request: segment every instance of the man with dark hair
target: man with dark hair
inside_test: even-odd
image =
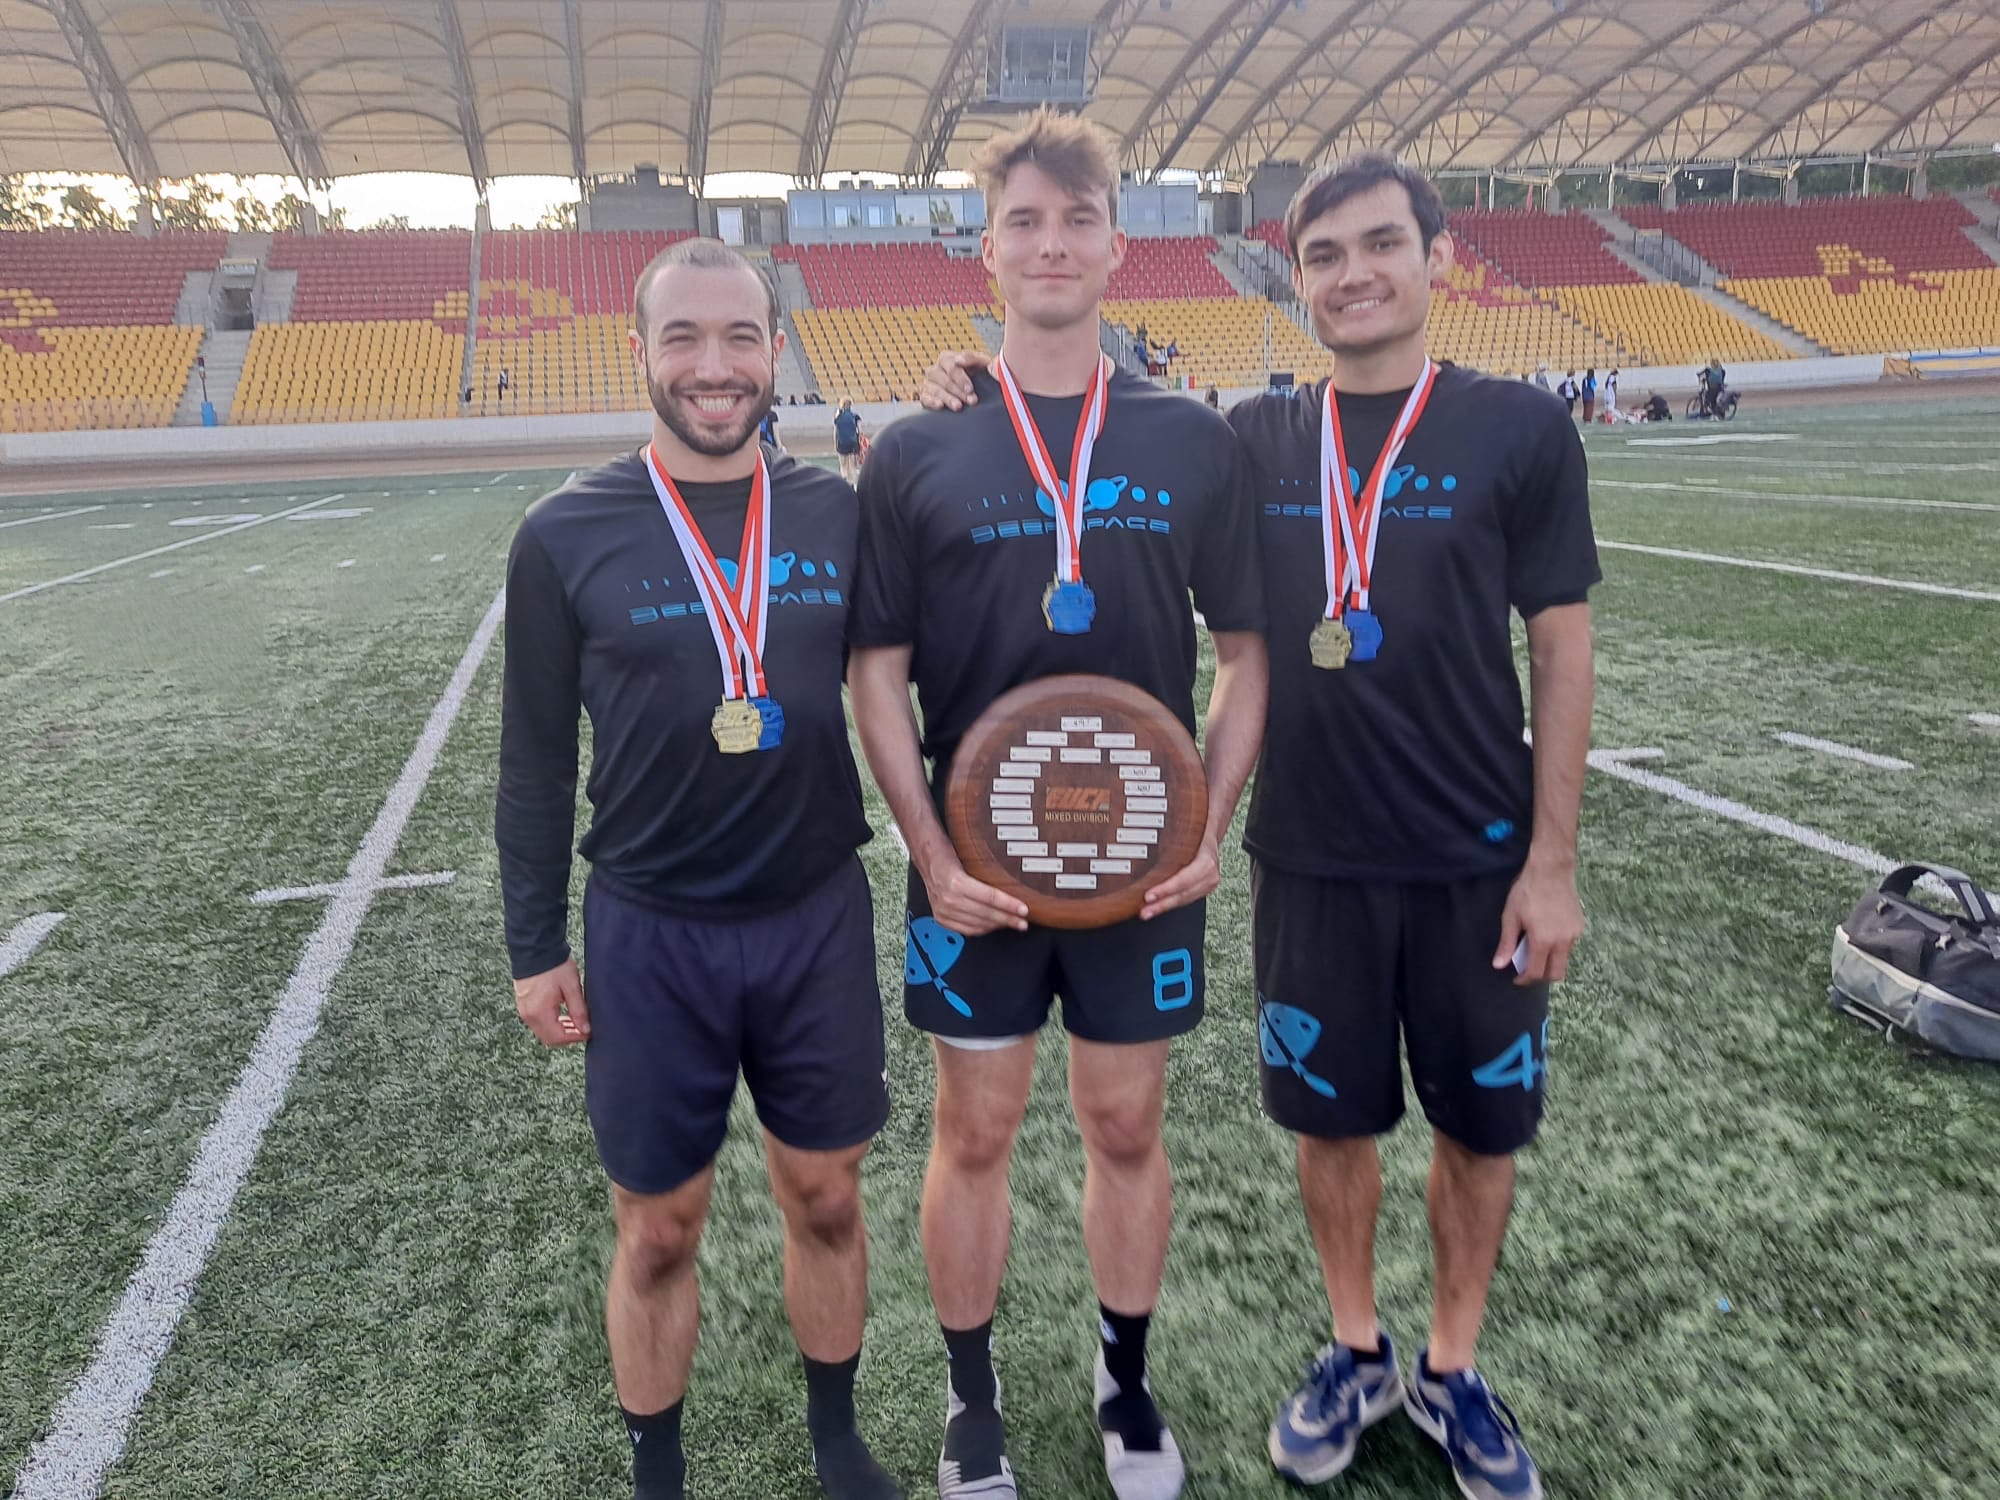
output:
[[[1112,369],[1099,350],[1100,299],[1123,254],[1115,147],[1088,121],[1043,110],[983,146],[974,164],[988,207],[983,253],[1007,306],[1003,349],[971,415],[920,414],[882,430],[862,471],[862,547],[850,678],[856,722],[869,763],[911,850],[907,1017],[936,1038],[935,1133],[921,1212],[926,1266],[948,1356],[947,1419],[938,1476],[941,1500],[1009,1500],[1015,1494],[990,1343],[1009,1243],[1008,1164],[1034,1076],[1035,1038],[1059,991],[1069,1040],[1070,1092],[1084,1154],[1083,1233],[1099,1301],[1094,1395],[1108,1478],[1118,1500],[1173,1500],[1185,1468],[1148,1380],[1147,1342],[1169,1240],[1172,1183],[1161,1130],[1169,1043],[1203,1016],[1205,898],[1217,885],[1221,843],[1255,756],[1263,718],[1264,648],[1241,460],[1222,417]],[[996,698],[1021,683],[1072,671],[1117,676],[1158,698],[1193,732],[1197,649],[1190,590],[1214,637],[1217,664],[1207,720],[1208,821],[1195,860],[1148,892],[1142,917],[1089,931],[1029,927],[1024,904],[967,874],[944,828],[941,800],[961,737]],[[953,954],[948,987],[927,958],[942,947]],[[913,679],[923,706],[921,741],[908,690]]]
[[[842,477],[852,484],[859,478],[861,446],[861,417],[854,411],[851,398],[843,397],[834,419],[837,453]]]
[[[1474,1367],[1475,1343],[1513,1199],[1513,1157],[1538,1131],[1548,1062],[1547,999],[1584,927],[1575,881],[1576,837],[1593,694],[1588,590],[1599,580],[1581,440],[1556,403],[1534,387],[1434,364],[1424,353],[1430,286],[1452,262],[1442,201],[1421,173],[1373,152],[1308,178],[1285,215],[1295,284],[1336,372],[1295,399],[1255,395],[1228,413],[1252,470],[1265,579],[1271,686],[1268,726],[1248,819],[1263,1102],[1269,1116],[1296,1135],[1300,1187],[1328,1293],[1335,1333],[1271,1425],[1267,1450],[1276,1469],[1302,1483],[1328,1481],[1351,1463],[1361,1431],[1402,1407],[1446,1452],[1460,1490],[1472,1500],[1538,1500],[1542,1484],[1512,1416]],[[1406,1375],[1376,1317],[1372,1256],[1382,1185],[1376,1142],[1402,1115],[1401,1051],[1434,1134],[1429,1203],[1435,1270],[1430,1342]],[[1509,612],[1526,619],[1534,733],[1527,747]],[[964,399],[963,359],[932,369],[933,399],[946,406]]]
[[[510,552],[496,838],[517,1011],[536,1038],[553,1047],[586,1043],[586,1105],[611,1190],[617,1237],[605,1310],[615,1384],[632,1444],[635,1500],[680,1500],[685,1480],[680,1421],[699,1320],[695,1257],[739,1071],[748,1078],[783,1224],[786,1305],[804,1362],[813,1463],[829,1497],[887,1500],[901,1496],[857,1432],[852,1395],[866,1311],[866,1245],[860,1205],[859,1163],[889,1111],[870,893],[856,850],[869,836],[842,706],[846,586],[856,564],[857,497],[838,477],[759,447],[783,343],[769,281],[737,253],[711,241],[690,241],[663,252],[638,279],[630,350],[656,413],[650,445],[573,479],[529,508]],[[594,726],[588,792],[595,812],[580,852],[592,866],[583,913],[588,999],[567,938],[580,711]],[[788,558],[814,558],[826,585],[799,586]]]
[[[1581,444],[1559,406],[1533,387],[1434,365],[1424,354],[1430,288],[1452,261],[1443,205],[1433,185],[1407,165],[1375,152],[1308,178],[1285,216],[1295,285],[1336,365],[1332,378],[1293,403],[1257,396],[1230,411],[1259,490],[1274,695],[1245,839],[1253,858],[1253,932],[1266,1112],[1297,1136],[1300,1185],[1329,1294],[1335,1335],[1271,1427],[1269,1455],[1283,1474],[1317,1483],[1350,1463],[1360,1431],[1401,1406],[1447,1452],[1460,1488],[1471,1500],[1528,1500],[1541,1483],[1512,1418],[1474,1368],[1474,1345],[1512,1201],[1514,1155],[1537,1131],[1547,1064],[1547,998],[1583,928],[1575,881],[1576,833],[1593,695],[1588,591],[1598,578]],[[1375,1142],[1402,1114],[1398,1032],[1434,1135],[1429,1201],[1436,1274],[1430,1342],[1403,1379],[1392,1344],[1376,1323],[1372,1249],[1382,1186]],[[1509,626],[1510,609],[1527,621],[1534,732],[1528,749]],[[1300,487],[1321,497],[1319,508],[1274,503]]]

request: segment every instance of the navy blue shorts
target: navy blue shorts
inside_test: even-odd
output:
[[[1134,919],[1097,929],[1064,930],[1032,925],[1025,933],[1006,928],[970,939],[935,922],[924,883],[912,866],[907,886],[905,1014],[915,1028],[949,1039],[998,1040],[1034,1033],[1044,1024],[1056,995],[1063,1000],[1063,1024],[1070,1035],[1098,1043],[1137,1043],[1169,1038],[1194,1030],[1204,1015],[1205,901],[1192,903],[1149,921]]]
[[[712,1163],[722,1144],[739,1071],[747,1080],[760,1122],[781,1143],[801,1150],[838,1150],[865,1143],[886,1123],[889,1106],[870,888],[857,856],[794,906],[769,914],[728,921],[671,916],[613,892],[600,878],[589,881],[584,902],[585,982],[592,1037],[586,1045],[586,1104],[602,1163],[612,1181],[634,1193],[657,1194],[677,1188]]]
[[[1405,1108],[1399,1042],[1426,1118],[1442,1134],[1477,1154],[1508,1154],[1532,1142],[1542,1117],[1547,1071],[1548,985],[1515,986],[1513,969],[1494,970],[1491,961],[1514,874],[1501,874],[1438,884],[1353,883],[1293,875],[1252,861],[1253,942],[1263,1105],[1269,1118],[1294,1133],[1321,1138],[1375,1136],[1394,1128]]]

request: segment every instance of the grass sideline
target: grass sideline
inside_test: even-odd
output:
[[[1587,790],[1581,875],[1593,930],[1555,1009],[1550,1129],[1529,1155],[1482,1358],[1523,1421],[1556,1495],[1991,1497],[2000,1443],[1986,1418],[2000,1398],[1999,1259],[1991,1233],[2000,1075],[1887,1047],[1824,1007],[1827,935],[1865,883],[1852,866],[1597,775]],[[337,519],[275,521],[0,606],[0,671],[16,752],[0,760],[0,929],[41,910],[70,916],[0,991],[0,1467],[10,1476],[76,1374],[322,912],[316,901],[252,907],[251,891],[338,879],[486,604],[520,507],[561,472],[102,495],[58,502],[0,498],[0,521],[96,503],[102,511],[0,530],[0,593],[199,534],[173,520],[279,511],[342,491]],[[453,885],[380,894],[104,1493],[123,1497],[615,1495],[625,1469],[598,1315],[609,1223],[581,1102],[581,1057],[544,1055],[510,1014],[489,829],[499,673],[488,659],[397,853],[392,873],[457,872]],[[1663,774],[1879,851],[1936,854],[2000,875],[2000,736],[1967,716],[2000,710],[2000,606],[1610,551],[1600,592],[1598,747],[1661,749]],[[1209,930],[1210,1020],[1175,1056],[1169,1086],[1178,1225],[1156,1337],[1158,1389],[1191,1463],[1190,1496],[1277,1497],[1262,1430],[1327,1321],[1281,1135],[1256,1115],[1244,863],[1232,848]],[[1999,515],[1826,497],[1994,502],[2000,405],[1750,415],[1723,432],[1675,423],[1668,437],[1797,434],[1773,444],[1632,448],[1628,429],[1588,436],[1596,478],[1684,488],[1596,490],[1599,534],[1629,543],[2000,590]],[[1092,1297],[1076,1222],[1080,1161],[1051,1036],[1015,1167],[1016,1243],[997,1350],[1022,1484],[1035,1495],[1106,1494],[1088,1403]],[[740,1099],[703,1255],[705,1329],[687,1427],[699,1495],[810,1496],[796,1355],[781,1317],[777,1234],[746,1101]],[[875,1270],[862,1419],[886,1462],[921,1495],[935,1466],[943,1368],[914,1229],[927,1132],[928,1052],[899,1020],[901,862],[887,837],[870,846],[896,1110],[866,1169]],[[1391,1137],[1380,1266],[1384,1321],[1414,1350],[1426,1305],[1419,1127]],[[1370,1436],[1343,1494],[1446,1496],[1451,1481],[1414,1430],[1395,1422]],[[1907,757],[1917,769],[1893,775],[1773,742],[1788,730]]]

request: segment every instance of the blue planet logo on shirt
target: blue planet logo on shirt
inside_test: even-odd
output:
[[[1121,475],[1091,480],[1087,486],[1084,507],[1086,514],[1114,510],[1128,490],[1129,476]],[[1164,490],[1149,491],[1143,487],[1132,487],[1129,494],[1135,502],[1143,503],[1151,499],[1164,507],[1173,503],[1170,493]],[[1056,513],[1054,502],[1045,490],[1037,487],[1035,495],[1037,505],[1044,516],[1053,518]]]

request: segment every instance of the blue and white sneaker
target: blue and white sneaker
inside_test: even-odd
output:
[[[1424,1352],[1404,1392],[1406,1410],[1417,1426],[1445,1450],[1461,1493],[1469,1500],[1542,1500],[1543,1491],[1536,1465],[1522,1442],[1517,1419],[1474,1369],[1440,1376],[1429,1370]]]
[[[1282,1475],[1300,1483],[1315,1484],[1330,1480],[1348,1467],[1354,1457],[1361,1432],[1392,1414],[1403,1402],[1402,1383],[1392,1342],[1386,1333],[1379,1333],[1379,1353],[1365,1357],[1340,1344],[1329,1344],[1320,1351],[1300,1388],[1281,1406],[1269,1431],[1268,1452],[1274,1468]]]

